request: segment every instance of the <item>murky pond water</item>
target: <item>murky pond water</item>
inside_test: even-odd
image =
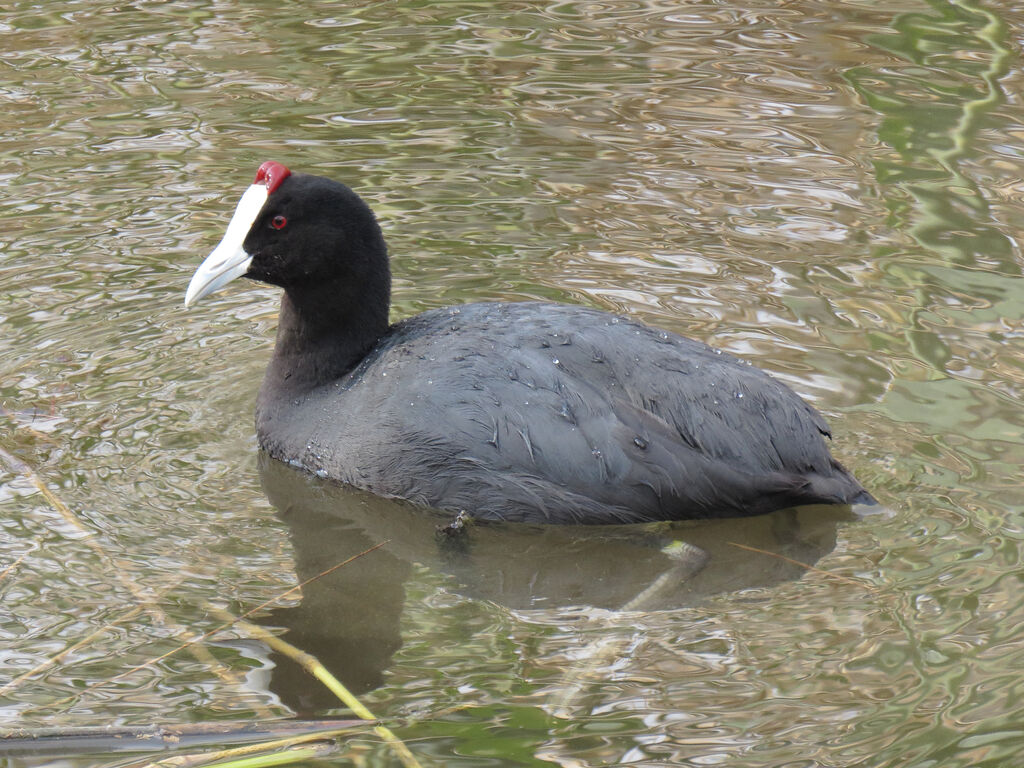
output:
[[[0,426],[0,725],[3,729],[322,717],[348,714],[317,683],[242,630],[219,632],[196,648],[135,668],[222,623],[215,606],[242,614],[357,552],[389,543],[252,616],[318,656],[404,738],[424,765],[1007,766],[1024,754],[1020,670],[1024,665],[1024,470],[1024,284],[1019,237],[1024,216],[1024,83],[1019,62],[1024,13],[1010,2],[521,2],[370,3],[80,2],[11,3],[0,9],[0,214]],[[276,291],[244,285],[184,312],[183,290],[194,267],[218,240],[235,199],[264,158],[348,182],[378,211],[393,255],[396,318],[453,302],[550,298],[623,312],[736,353],[790,384],[828,415],[838,455],[889,508],[863,519],[811,510],[725,524],[608,530],[481,528],[464,548],[439,546],[429,514],[321,484],[258,458],[250,413],[275,328]],[[396,765],[394,754],[367,731],[336,760]],[[664,548],[680,538],[712,553],[708,568],[691,575]],[[46,757],[0,757],[0,765],[38,764]]]

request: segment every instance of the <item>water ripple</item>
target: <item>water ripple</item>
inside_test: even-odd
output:
[[[892,507],[890,513],[839,527],[837,547],[801,580],[723,593],[704,605],[623,615],[578,605],[520,610],[462,594],[448,574],[418,565],[402,586],[401,637],[374,703],[389,717],[408,716],[410,744],[473,765],[501,757],[576,765],[1012,765],[1024,742],[1013,714],[1024,605],[1019,597],[1024,297],[1020,243],[1021,73],[1008,59],[1024,22],[1015,8],[958,3],[868,3],[486,2],[238,5],[179,1],[112,5],[80,0],[53,8],[21,3],[0,11],[6,118],[0,132],[1,419],[7,450],[29,463],[129,576],[161,597],[167,618],[116,623],[136,600],[26,476],[0,470],[0,569],[25,557],[2,583],[0,678],[11,679],[102,627],[104,635],[4,698],[6,722],[28,725],[294,715],[267,685],[276,663],[260,645],[228,637],[211,650],[242,678],[215,686],[210,668],[183,654],[90,693],[86,686],[175,647],[182,632],[210,629],[207,601],[256,606],[295,581],[292,545],[259,486],[250,411],[275,327],[276,292],[266,287],[229,291],[186,315],[179,306],[192,267],[215,244],[232,201],[264,158],[339,177],[363,193],[379,213],[393,254],[396,317],[458,301],[536,298],[574,301],[630,314],[731,350],[787,381],[828,415],[839,455]],[[596,668],[570,721],[550,717],[550,700],[595,640],[627,649]],[[71,710],[50,707],[73,695]]]

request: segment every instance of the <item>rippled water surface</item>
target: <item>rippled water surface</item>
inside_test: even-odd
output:
[[[0,286],[0,596],[0,726],[7,729],[348,716],[320,684],[238,628],[139,668],[221,622],[216,607],[240,614],[382,540],[385,546],[251,616],[320,658],[404,738],[424,765],[1012,766],[1024,752],[1022,539],[1024,535],[1024,286],[1020,240],[1024,209],[1024,84],[1019,59],[1024,13],[1011,2],[702,2],[130,2],[7,3],[0,11]],[[250,412],[275,329],[276,290],[241,285],[184,312],[183,290],[194,267],[218,240],[235,200],[265,158],[348,182],[378,211],[394,258],[396,318],[455,302],[543,297],[622,312],[732,351],[789,383],[828,416],[837,454],[889,508],[865,519],[811,510],[725,524],[606,530],[482,528],[463,549],[438,546],[431,515],[318,483],[258,458]],[[398,764],[368,730],[349,741],[337,764]],[[688,540],[713,556],[696,576],[664,550],[671,540]],[[41,764],[48,757],[0,757],[0,765]]]

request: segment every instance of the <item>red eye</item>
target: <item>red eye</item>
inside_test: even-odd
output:
[[[279,230],[284,228],[287,224],[287,219],[282,215],[276,215],[271,221],[271,226],[275,229]]]

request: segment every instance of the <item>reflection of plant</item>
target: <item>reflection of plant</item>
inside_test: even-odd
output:
[[[866,42],[911,63],[898,69],[852,68],[843,75],[867,105],[884,116],[878,130],[879,139],[895,149],[900,159],[879,159],[873,164],[879,183],[900,185],[913,200],[888,196],[888,206],[897,223],[916,213],[908,231],[920,244],[957,262],[973,262],[977,253],[1010,266],[1012,249],[1009,240],[991,224],[977,219],[988,216],[988,206],[975,183],[958,168],[957,161],[971,154],[971,142],[983,118],[1005,98],[998,81],[1008,72],[1011,53],[1007,45],[1007,27],[996,15],[965,0],[928,0],[935,13],[909,13],[898,16],[893,24],[895,34],[869,36]]]

